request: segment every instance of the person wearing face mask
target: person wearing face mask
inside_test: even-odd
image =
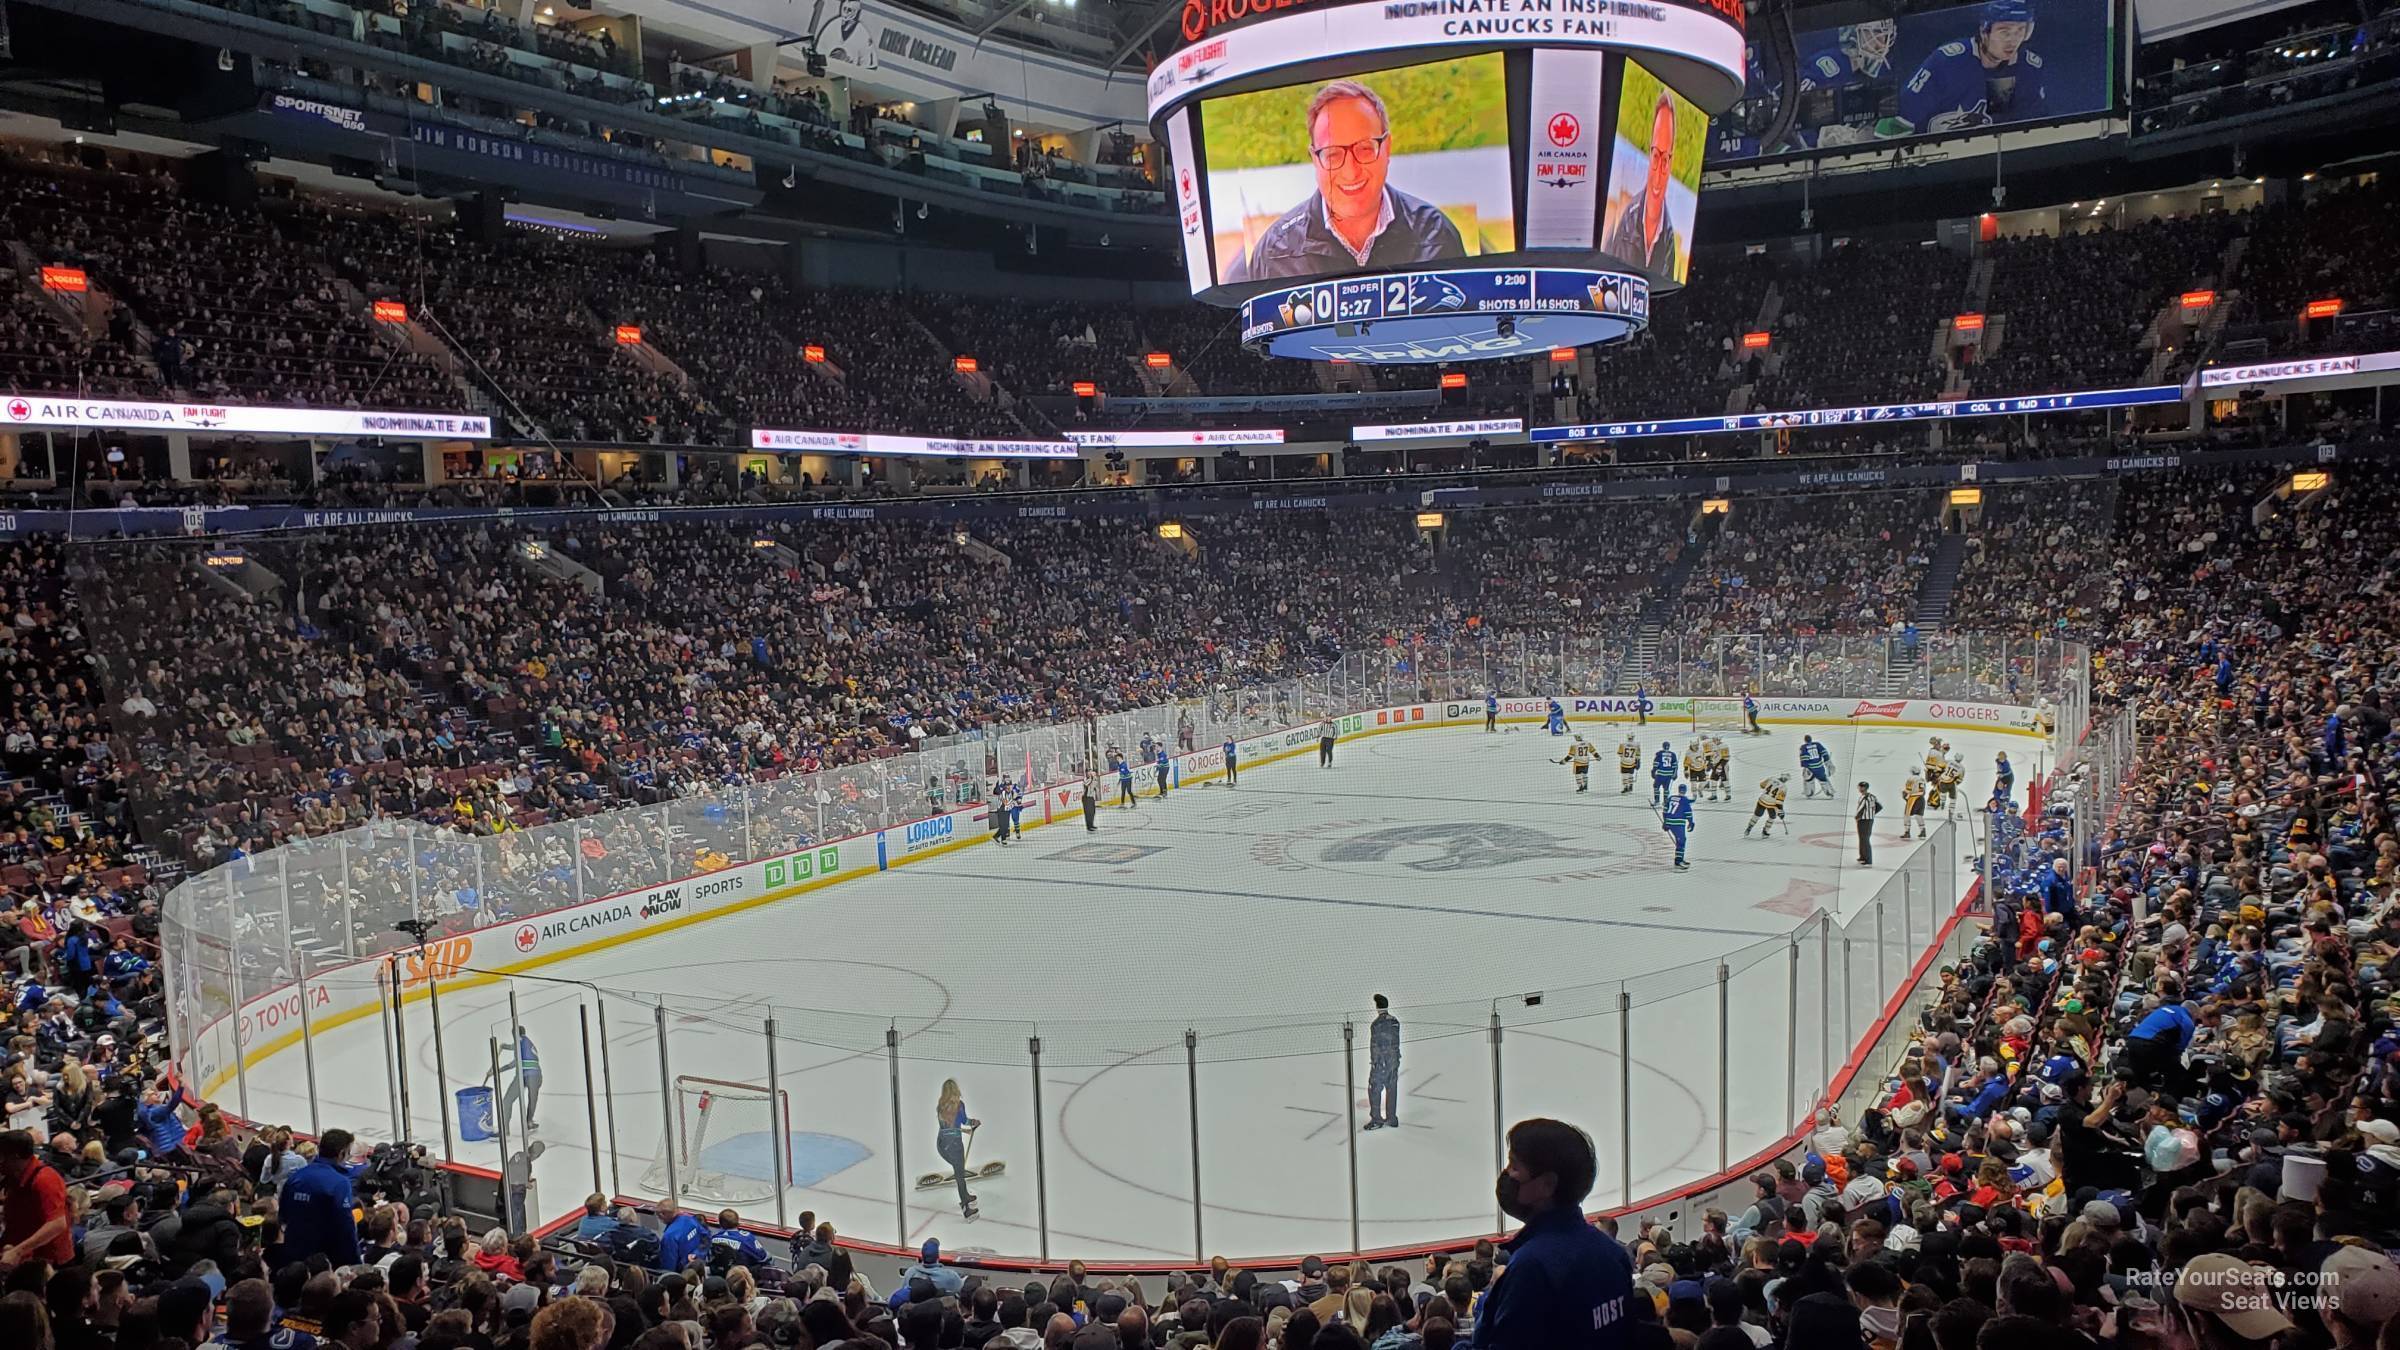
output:
[[[1626,1249],[1586,1221],[1579,1206],[1594,1182],[1597,1164],[1593,1143],[1582,1130],[1558,1120],[1535,1118],[1518,1122],[1507,1134],[1507,1164],[1495,1182],[1499,1208],[1524,1225],[1506,1245],[1512,1254],[1504,1275],[1491,1286],[1478,1306],[1472,1343],[1480,1350],[1617,1350],[1630,1344],[1627,1303],[1633,1292],[1633,1265]]]

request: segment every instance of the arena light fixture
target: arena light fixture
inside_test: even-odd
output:
[[[1415,526],[1421,530],[1437,530],[1443,528],[1445,521],[1444,513],[1437,511],[1421,511],[1415,515]]]
[[[1153,351],[1146,354],[1144,358],[1146,366],[1151,369],[1168,369],[1172,364],[1172,358],[1170,353],[1163,351]]]
[[[1440,377],[1440,387],[1445,390],[1465,389],[1468,384],[1468,376],[1463,372],[1447,372]]]
[[[41,269],[41,282],[44,289],[62,293],[86,293],[89,288],[88,277],[83,269],[61,265],[44,265]]]
[[[1072,386],[1072,393],[1079,398],[1095,397],[1097,393],[1096,383],[1092,381],[1075,381]]]
[[[1759,350],[1767,348],[1771,343],[1771,333],[1764,331],[1752,331],[1744,334],[1742,340],[1742,347],[1746,350]]]
[[[2213,290],[2203,289],[2184,292],[2179,299],[2181,307],[2187,310],[2208,308],[2216,302],[2217,296]]]
[[[804,362],[812,364],[824,363],[826,359],[826,349],[820,344],[811,343],[804,345],[803,351]]]
[[[642,329],[637,325],[621,324],[615,326],[615,343],[620,346],[639,346],[642,342]]]
[[[973,374],[979,370],[979,364],[976,357],[969,355],[958,355],[953,358],[953,367],[955,372],[963,374]]]
[[[1730,498],[1705,498],[1701,504],[1701,515],[1730,515]]]
[[[1960,334],[1979,333],[1984,329],[1985,317],[1982,313],[1967,313],[1953,316],[1953,332]]]
[[[2321,491],[2329,487],[2331,479],[2330,472],[2323,470],[2303,470],[2292,473],[2288,489],[2293,493],[2311,493]]]
[[[399,324],[408,322],[409,316],[405,303],[394,300],[375,300],[372,305],[372,316],[378,323]]]
[[[1549,360],[1554,364],[1566,364],[1573,363],[1577,358],[1576,348],[1560,347],[1551,349]]]
[[[1962,487],[1951,489],[1948,494],[1948,502],[1950,506],[1959,508],[1978,507],[1983,503],[1984,495],[1981,487]]]
[[[2312,320],[2338,317],[2344,310],[2344,301],[2336,296],[2307,302],[2303,312],[2304,317]]]
[[[1184,539],[1185,531],[1180,522],[1168,521],[1159,524],[1157,528],[1157,534],[1160,539],[1171,541]]]

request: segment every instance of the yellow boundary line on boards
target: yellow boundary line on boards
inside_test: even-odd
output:
[[[816,890],[892,870],[991,841],[989,831],[888,860],[883,868],[860,867],[773,890],[710,910],[598,938],[505,965],[444,980],[454,991],[484,987],[512,976],[690,926],[776,904]],[[1337,742],[1405,731],[1473,728],[1474,719],[1428,719],[1361,728],[1337,736]],[[2000,726],[1958,726],[1952,723],[1877,719],[1866,727],[1967,730],[2048,739],[2032,729]],[[305,1031],[296,1026],[241,1054],[240,1068],[247,1072],[298,1043]],[[307,1034],[328,1032],[374,1014],[379,1002],[311,1020]],[[1852,718],[1760,718],[1762,725],[1852,726]],[[1314,752],[1314,742],[1245,761],[1245,766],[1264,766]],[[236,1070],[228,1065],[199,1088],[206,1099],[236,1077]],[[1636,718],[1623,714],[1585,714],[1580,720],[1638,725]],[[403,992],[402,1005],[430,1000],[433,990],[422,985]],[[1188,788],[1224,776],[1221,768],[1177,780]],[[1500,717],[1500,722],[1543,725],[1546,715]],[[872,843],[871,833],[831,842],[831,847]],[[1073,815],[1026,825],[1029,830],[1070,822]],[[792,851],[805,854],[828,844]],[[1649,725],[1672,724],[1653,718]],[[239,1013],[234,1014],[238,1037]]]

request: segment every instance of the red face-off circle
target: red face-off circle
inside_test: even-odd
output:
[[[1555,146],[1563,147],[1574,144],[1580,136],[1580,122],[1571,114],[1562,112],[1550,119],[1547,126],[1548,134]]]

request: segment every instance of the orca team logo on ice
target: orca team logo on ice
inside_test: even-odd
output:
[[[1879,703],[1866,701],[1860,701],[1853,709],[1850,715],[1855,718],[1860,717],[1879,717],[1896,719],[1901,716],[1906,706],[1905,701],[1899,701]]]
[[[1485,870],[1514,864],[1599,857],[1604,855],[1572,846],[1565,839],[1540,829],[1496,822],[1452,821],[1390,826],[1334,842],[1322,854],[1323,861],[1335,863],[1397,862],[1413,871],[1438,873]],[[1412,856],[1431,849],[1432,856]]]

